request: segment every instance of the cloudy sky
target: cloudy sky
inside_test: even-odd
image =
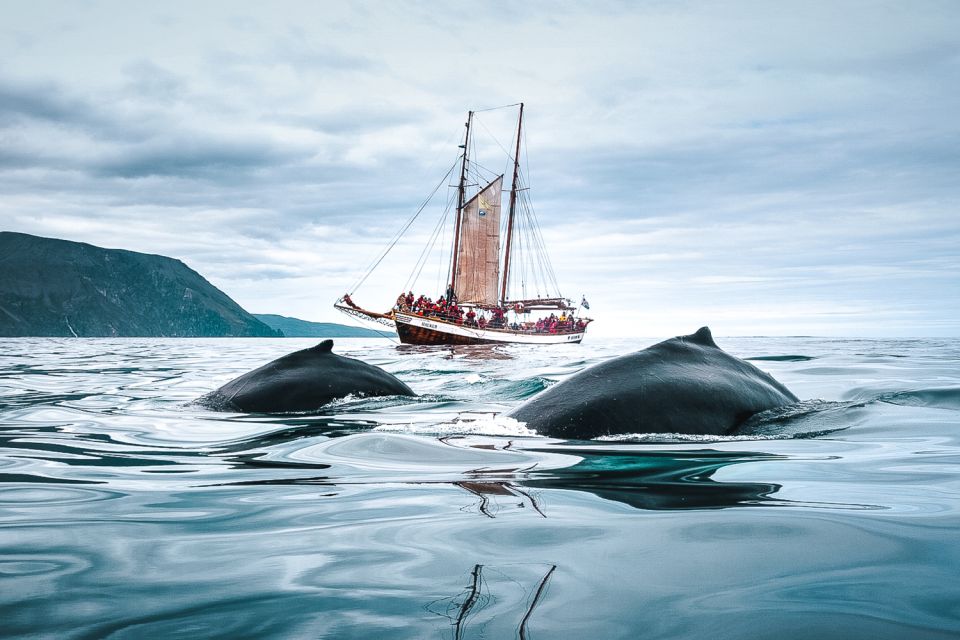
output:
[[[190,265],[252,312],[277,313],[320,321],[347,321],[330,307],[439,182],[453,160],[467,109],[525,101],[530,192],[565,296],[589,298],[597,335],[670,336],[709,324],[717,335],[960,336],[960,2],[681,2],[566,3],[300,2],[0,2],[0,228],[176,257]],[[427,214],[355,297],[370,306],[387,305],[404,284],[439,212]]]

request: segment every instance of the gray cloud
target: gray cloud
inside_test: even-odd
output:
[[[170,176],[217,180],[223,183],[237,182],[248,178],[250,172],[262,167],[272,167],[284,164],[296,155],[292,153],[286,153],[264,142],[199,139],[182,139],[154,141],[113,153],[95,166],[95,170],[103,175],[130,178],[157,176]]]
[[[946,332],[958,312],[960,124],[960,10],[954,3],[924,2],[906,7],[868,3],[602,3],[587,10],[577,4],[437,8],[429,3],[322,5],[290,1],[268,9],[252,3],[171,4],[153,12],[120,5],[24,5],[10,9],[0,39],[0,213],[5,228],[182,257],[252,309],[330,320],[328,307],[430,191],[453,160],[466,108],[527,101],[531,193],[569,296],[588,293],[608,332],[675,333],[678,324],[719,321],[718,332]],[[410,245],[364,295],[389,302],[398,274],[405,278],[421,247]],[[508,145],[512,116],[487,113],[480,119]],[[442,212],[431,208],[411,231],[424,241]]]

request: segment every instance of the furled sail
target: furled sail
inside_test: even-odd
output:
[[[495,179],[464,205],[461,218],[455,291],[459,302],[494,306],[498,304],[499,250],[502,175]]]

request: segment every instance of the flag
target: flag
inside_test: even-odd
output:
[[[585,297],[582,297],[581,306],[584,308],[589,310],[590,307],[588,302]]]

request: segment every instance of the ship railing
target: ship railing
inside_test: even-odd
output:
[[[518,329],[514,329],[509,326],[493,327],[488,324],[482,327],[478,324],[458,323],[448,315],[432,314],[426,314],[422,312],[417,312],[405,306],[397,307],[396,312],[432,321],[439,322],[453,326],[472,328],[487,331],[496,331],[505,333],[531,335],[563,335],[580,333],[585,331],[587,326],[593,319],[582,318],[583,326],[579,328],[575,326],[558,327],[555,331],[543,330],[538,330],[534,327],[522,327]]]

